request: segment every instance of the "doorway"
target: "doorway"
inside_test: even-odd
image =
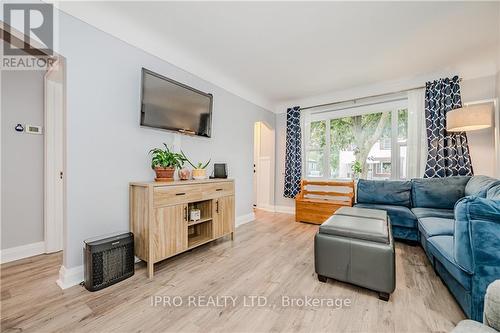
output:
[[[7,79],[10,84],[2,84],[2,201],[1,205],[2,217],[2,246],[0,259],[2,263],[13,261],[41,254],[61,251],[64,246],[65,198],[64,174],[65,164],[65,58],[55,53],[50,53],[37,49],[37,44],[26,48],[26,36],[13,28],[0,24],[1,39],[24,51],[27,57],[44,58],[42,62],[51,67],[28,70],[10,70],[2,72],[2,82]]]
[[[253,173],[253,206],[256,208],[268,211],[274,211],[274,181],[275,159],[275,130],[264,122],[260,121],[254,124],[254,150]]]

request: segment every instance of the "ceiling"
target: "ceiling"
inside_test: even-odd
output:
[[[454,2],[233,2],[60,2],[59,6],[64,10],[126,41],[167,60],[178,66],[264,107],[271,108],[278,103],[381,82],[432,73],[447,68],[460,70],[462,64],[478,68],[496,68],[499,37],[499,3]]]

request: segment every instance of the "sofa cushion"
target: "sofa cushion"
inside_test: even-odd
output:
[[[454,240],[453,236],[449,235],[443,235],[439,236],[434,236],[429,238],[427,244],[428,249],[435,259],[439,261],[446,269],[454,279],[468,291],[471,291],[471,274],[460,268],[455,261],[453,256]]]
[[[465,176],[452,176],[454,177],[438,178],[426,178],[412,179],[412,203],[413,207],[420,207],[446,209],[452,209],[457,201],[465,195],[465,186],[471,177]]]
[[[375,204],[360,203],[355,205],[355,207],[362,208],[377,209],[386,211],[390,218],[391,225],[397,226],[401,226],[409,228],[416,228],[417,224],[417,220],[414,214],[413,215],[409,208],[402,206],[391,205]]]
[[[489,189],[494,186],[500,184],[500,180],[486,176],[482,175],[474,176],[467,182],[465,189],[465,196],[471,196],[471,195],[480,197],[485,198]]]
[[[399,227],[391,224],[391,228],[392,234],[395,239],[413,241],[415,242],[418,241],[418,229],[416,228]]]
[[[430,217],[436,217],[440,218],[453,219],[454,217],[454,211],[451,209],[446,209],[426,208],[412,208],[411,210],[413,213],[418,219]]]
[[[357,203],[384,204],[410,207],[411,185],[412,187],[411,181],[385,180],[381,181],[379,180],[368,180],[360,179],[357,185]]]
[[[435,217],[429,217],[425,218],[418,219],[418,225],[419,229],[422,234],[426,239],[433,236],[444,235],[453,235],[454,231],[454,225],[455,221],[452,219],[441,218]]]
[[[487,192],[486,198],[488,199],[495,200],[500,200],[500,184],[495,186],[494,186],[490,188]]]

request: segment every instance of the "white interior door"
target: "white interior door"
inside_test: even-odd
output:
[[[64,146],[65,142],[64,127],[64,108],[65,104],[64,87],[64,67],[58,61],[55,66],[48,71],[45,76],[45,108],[44,112],[45,128],[45,155],[44,218],[45,240],[46,253],[56,252],[63,249],[64,197]]]

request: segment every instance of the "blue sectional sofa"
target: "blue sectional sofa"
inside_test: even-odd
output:
[[[500,181],[486,176],[467,177],[458,177],[417,179],[409,181],[374,181],[362,180],[358,181],[356,207],[361,207],[386,210],[390,218],[394,237],[404,241],[420,242],[436,273],[441,277],[468,317],[478,321],[482,319],[484,295],[488,285],[496,279],[500,279]]]

